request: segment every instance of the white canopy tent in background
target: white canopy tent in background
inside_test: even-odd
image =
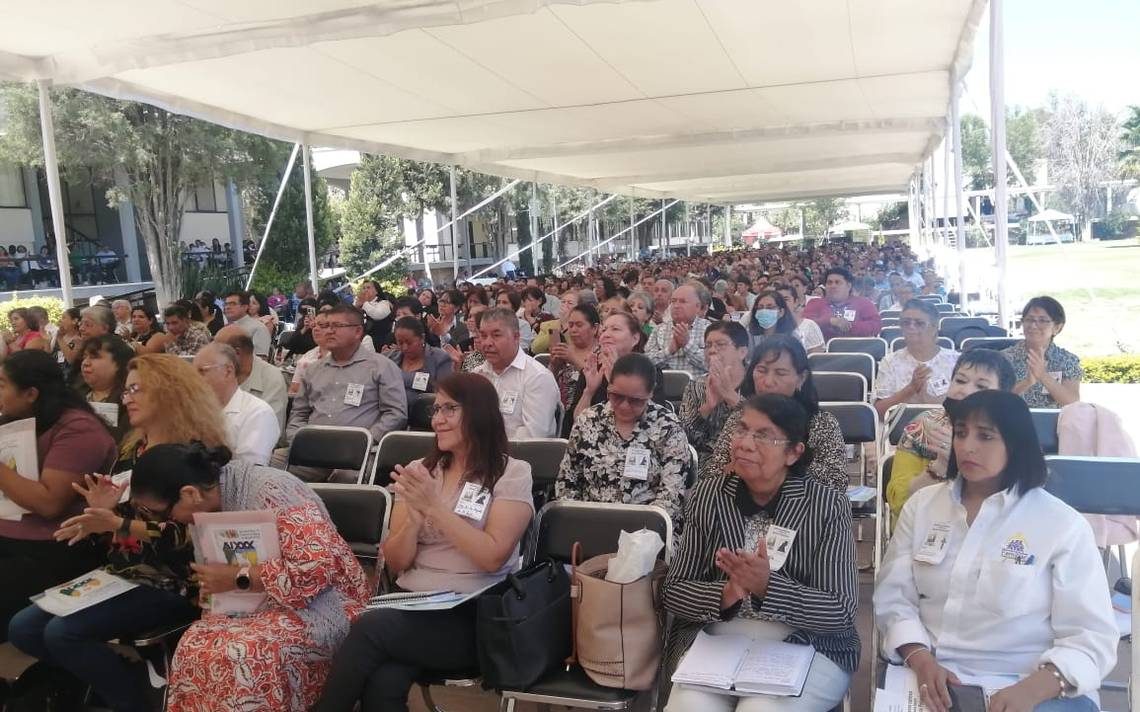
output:
[[[303,145],[333,146],[450,164],[511,178],[593,187],[603,192],[724,204],[901,191],[941,140],[953,88],[968,69],[985,1],[819,0],[809,3],[775,3],[744,0],[424,0],[415,3],[350,0],[165,0],[77,3],[71,0],[44,0],[9,7],[0,30],[0,79],[47,81],[150,104]],[[795,41],[756,42],[758,27]]]

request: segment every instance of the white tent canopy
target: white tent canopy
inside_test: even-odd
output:
[[[362,150],[463,166],[491,174],[592,187],[608,192],[722,203],[900,191],[941,138],[953,83],[965,74],[985,0],[758,2],[754,0],[440,0],[365,2],[361,0],[110,0],[100,3],[44,0],[8,6],[0,31],[0,78],[46,79],[116,97],[140,100],[216,122],[300,143]],[[757,41],[757,30],[786,41]]]
[[[1071,222],[1075,219],[1073,215],[1065,213],[1055,209],[1049,208],[1029,218],[1027,222],[1033,223],[1050,221],[1063,222]]]

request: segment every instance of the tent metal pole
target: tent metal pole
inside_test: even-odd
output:
[[[453,285],[457,284],[459,267],[458,258],[457,233],[456,225],[457,219],[457,199],[456,176],[456,166],[450,166],[449,179],[450,213],[451,218],[450,233],[451,248],[453,257],[452,263],[453,271]]]
[[[634,232],[635,220],[634,198],[632,193],[629,198],[629,217],[630,221],[629,234],[629,240],[630,246],[629,257],[630,261],[636,261],[638,252],[636,242],[636,233]]]
[[[634,223],[629,227],[611,236],[593,247],[592,249],[597,250],[615,240],[628,232],[632,233],[636,226],[647,222],[656,217],[660,209],[647,215]],[[558,265],[555,269],[560,269],[586,256],[584,252]],[[665,210],[681,201],[675,200],[660,210]],[[600,207],[600,204],[594,207]],[[610,196],[612,198],[617,196]]]
[[[732,205],[727,203],[724,207],[725,215],[724,238],[724,244],[726,248],[730,248],[732,244],[731,222],[732,220]]]
[[[918,247],[918,213],[916,201],[916,178],[912,176],[908,185],[908,226],[911,248],[914,249]]]
[[[1007,281],[1008,240],[1007,191],[1006,133],[1004,85],[1003,0],[990,0],[990,75],[989,79],[992,135],[992,162],[994,177],[994,207],[995,243],[998,274],[997,295],[998,301],[999,327],[1008,328]]]
[[[245,290],[249,290],[267,242],[268,237],[285,189],[291,176],[295,161],[300,149],[300,144],[295,144],[289,158],[263,232],[263,236],[260,243],[245,286]]]
[[[935,169],[935,159],[934,152],[932,152],[929,161],[928,185],[929,201],[929,222],[930,232],[928,249],[931,251],[937,246],[938,224]]]
[[[685,201],[684,206],[685,233],[686,253],[687,256],[691,256],[692,234],[692,224],[690,220],[689,203]]]
[[[658,243],[659,249],[659,255],[666,255],[666,246],[668,242],[667,231],[666,216],[664,207],[665,205],[665,200],[661,198],[661,211],[660,230]]]
[[[319,277],[316,250],[312,199],[311,176],[310,162],[311,158],[310,146],[304,143],[303,151],[304,193],[308,245],[311,282],[314,294],[319,293]]]
[[[951,152],[951,141],[952,137],[951,133],[947,133],[944,137],[942,158],[943,162],[943,179],[942,184],[943,188],[942,203],[943,227],[943,235],[942,246],[944,249],[949,247],[950,226],[950,214],[951,216],[950,203],[951,195],[950,190],[951,184],[950,180]]]
[[[967,313],[968,301],[966,243],[966,236],[964,222],[964,199],[962,181],[962,169],[961,131],[959,109],[960,84],[956,82],[951,93],[951,113],[954,162],[954,173],[956,216],[956,246],[959,270],[959,308],[963,313]]]
[[[531,185],[529,209],[530,209],[530,215],[531,245],[533,245],[538,238],[538,207],[537,186],[537,182],[532,182]],[[536,261],[538,256],[537,253],[532,254],[532,262]],[[535,271],[538,272],[537,265],[535,265]],[[467,274],[470,276],[470,269]]]
[[[486,267],[473,275],[472,278],[476,278],[491,271],[509,259],[513,259],[527,250],[531,250],[544,241],[556,235],[558,231],[585,218],[593,210],[602,207],[619,196],[613,194],[579,213],[566,222],[561,224],[550,232],[535,240],[531,244],[514,251],[504,258]],[[587,253],[583,252],[574,259],[582,258]]]
[[[1007,149],[1006,154],[1006,159],[1010,170],[1012,170],[1015,177],[1025,190],[1026,195],[1035,207],[1038,213],[1044,213],[1044,208],[1036,193],[1032,190],[1021,171],[1017,163]],[[1062,244],[1053,226],[1052,221],[1048,219],[1044,221],[1051,235],[1055,244]]]
[[[73,305],[73,300],[69,254],[63,208],[55,140],[53,112],[50,96],[51,80],[39,79],[37,83],[38,87],[42,139],[53,229],[55,236],[55,248],[62,298],[65,308]],[[180,295],[170,295],[176,298]]]

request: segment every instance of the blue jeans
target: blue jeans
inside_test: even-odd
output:
[[[1099,706],[1086,696],[1069,699],[1055,699],[1049,700],[1038,705],[1034,708],[1034,712],[1099,712]]]
[[[111,649],[106,641],[117,637],[143,633],[157,626],[194,615],[195,609],[185,597],[143,585],[100,604],[64,617],[55,616],[32,604],[15,615],[9,625],[9,640],[22,651],[66,670],[87,684],[116,712],[149,712],[145,673]]]

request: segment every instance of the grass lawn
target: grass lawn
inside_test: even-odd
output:
[[[1010,301],[1018,310],[1031,296],[1048,295],[1059,300],[1066,309],[1067,325],[1057,340],[1059,345],[1081,356],[1140,353],[1140,243],[1135,240],[1027,247],[1010,246],[1007,289]]]

